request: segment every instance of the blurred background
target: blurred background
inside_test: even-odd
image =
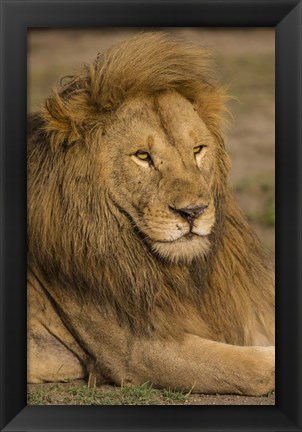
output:
[[[159,30],[178,35],[192,42],[213,48],[216,61],[216,78],[229,89],[229,93],[237,99],[229,104],[233,116],[226,137],[226,145],[232,160],[231,181],[240,205],[273,259],[275,248],[275,83],[275,34],[273,28],[216,28],[158,28],[150,30]],[[40,106],[52,87],[58,86],[61,77],[75,73],[80,70],[82,64],[93,61],[98,53],[140,31],[151,29],[133,28],[104,28],[100,29],[29,29],[28,34],[28,110],[31,111]]]

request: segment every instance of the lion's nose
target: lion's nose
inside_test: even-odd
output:
[[[194,206],[190,206],[182,208],[178,208],[170,207],[173,211],[177,213],[181,216],[191,224],[192,224],[194,220],[198,217],[208,208],[208,204],[204,204],[206,205]]]

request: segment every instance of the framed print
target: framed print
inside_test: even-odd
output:
[[[1,430],[234,430],[301,430],[301,341],[300,326],[301,304],[300,287],[301,141],[301,1],[285,1],[151,2],[17,1],[3,0],[1,4],[2,19],[1,36],[1,129],[1,201],[1,320]],[[268,74],[261,86],[251,85],[249,99],[266,100],[269,91],[269,116],[273,119],[275,98],[276,171],[270,158],[271,183],[263,180],[257,186],[267,193],[265,211],[250,211],[251,222],[264,221],[268,227],[274,215],[274,170],[276,178],[276,401],[272,395],[255,403],[229,401],[214,395],[208,404],[189,403],[194,386],[198,393],[232,393],[235,388],[229,374],[224,384],[219,374],[221,352],[211,345],[213,340],[227,342],[228,350],[240,345],[255,346],[270,372],[273,350],[260,345],[273,345],[269,330],[264,334],[258,327],[251,337],[246,329],[243,336],[235,330],[233,339],[214,339],[208,327],[202,330],[203,346],[194,343],[199,333],[190,334],[193,320],[186,317],[177,301],[196,307],[193,293],[186,293],[185,280],[182,292],[170,291],[162,297],[152,289],[166,279],[165,261],[186,263],[198,255],[207,256],[207,245],[221,234],[223,208],[217,206],[223,192],[211,171],[225,175],[227,159],[213,168],[216,153],[220,155],[224,148],[218,125],[219,114],[212,114],[226,95],[203,77],[203,92],[209,96],[206,102],[192,96],[202,88],[184,79],[183,71],[198,74],[196,67],[207,69],[200,61],[201,51],[188,53],[179,47],[171,70],[172,51],[162,55],[170,40],[157,35],[163,28],[168,35],[191,35],[222,34],[217,43],[223,45],[231,31],[237,32],[233,43],[245,53],[251,75],[255,63]],[[101,293],[91,294],[92,304],[82,294],[95,286],[91,266],[87,278],[81,266],[96,259],[99,240],[91,237],[91,228],[96,227],[90,215],[99,208],[96,195],[86,197],[88,184],[98,194],[101,188],[93,183],[99,167],[106,167],[105,190],[110,190],[108,182],[117,181],[119,191],[105,196],[114,203],[109,213],[113,221],[121,207],[124,217],[119,222],[120,230],[126,232],[136,224],[137,249],[124,237],[120,243],[115,235],[115,245],[126,257],[130,252],[141,263],[143,244],[149,266],[138,265],[143,275],[154,266],[153,253],[160,257],[151,289],[139,272],[124,273],[126,284],[118,281],[115,250],[106,239],[101,253],[108,253],[101,302],[105,303],[102,322],[91,312]],[[149,406],[132,406],[125,392],[121,403],[95,403],[96,390],[80,399],[53,398],[35,383],[26,399],[26,382],[52,381],[52,369],[65,380],[88,377],[88,388],[96,389],[102,379],[123,386],[134,379],[121,371],[130,363],[119,355],[122,343],[125,356],[136,343],[139,355],[136,365],[141,398],[150,397]],[[163,153],[156,153],[156,141],[165,139],[160,132],[153,137],[150,127],[155,104],[161,117],[167,106],[177,105],[174,116],[167,114],[160,123],[168,138],[166,155],[172,145],[178,149],[173,130],[179,130],[179,136],[190,126],[193,166],[210,178],[214,195],[196,192],[191,177],[176,180],[178,156],[174,155],[171,182],[163,170],[169,165]],[[187,355],[156,338],[150,347],[147,336],[149,325],[162,336],[165,328],[176,332],[178,319],[185,330],[188,346],[193,346],[194,366],[198,357],[207,369],[208,385],[197,379],[192,385]],[[72,72],[63,65],[73,48],[78,66],[96,55],[88,56],[87,45],[93,49],[93,34],[101,35],[107,49],[106,35],[129,42],[101,56],[81,74],[69,78],[59,91],[46,99],[55,80]],[[268,393],[272,384],[259,376],[259,386],[254,387],[261,361],[255,363],[255,376],[240,375],[245,365],[239,361],[236,373],[240,378],[239,394],[248,395]],[[129,136],[133,149],[126,154],[121,147],[118,155],[111,144],[117,142],[113,116],[121,94],[132,99],[126,111],[119,111],[118,121],[124,121],[117,138],[121,143]],[[160,172],[173,195],[166,210],[162,208],[163,196],[158,190],[149,201],[144,196],[152,183],[151,172]],[[271,303],[260,276],[264,271],[252,258],[249,276],[259,282],[253,296],[258,315],[262,316],[262,297]],[[257,114],[248,111],[240,118],[237,139],[249,144],[249,133],[265,116],[260,109]],[[161,311],[152,322],[148,314],[154,298],[162,298],[161,305],[173,294],[176,313],[170,325]],[[153,105],[141,97],[145,85],[142,51],[152,52],[147,66],[154,71],[153,91],[158,95]],[[44,287],[48,287],[42,310],[51,310],[51,327],[42,326],[42,333],[32,333],[30,325],[37,317],[36,303],[43,297]],[[62,342],[59,359],[48,350],[41,370],[36,345],[45,346],[45,330]],[[247,153],[264,165],[268,154],[273,154],[273,129],[270,125],[270,134],[257,135],[266,142]],[[104,329],[108,327],[109,343],[116,365],[101,355],[93,342]],[[164,400],[183,397],[169,387],[187,390],[183,403],[159,403],[162,393],[150,393],[149,380],[167,388]],[[26,255],[31,269],[31,286],[40,293],[26,314]],[[45,105],[35,115],[27,130],[34,137],[26,158],[26,105],[30,109],[46,100]],[[109,143],[110,152],[91,155],[92,146],[79,146],[85,136],[86,142],[93,137]],[[270,60],[248,53],[258,34],[262,34],[261,49],[266,50],[263,41],[269,41]],[[61,283],[78,285],[77,299],[51,287]],[[172,245],[173,241],[188,241],[196,235],[207,238],[194,246]],[[131,165],[136,173],[138,192],[128,190],[133,183],[126,167]],[[198,134],[194,121],[197,112],[206,119],[204,129]],[[73,175],[64,177],[57,164],[59,155]],[[232,180],[239,194],[256,186]],[[217,307],[217,315],[226,333],[230,320]],[[52,157],[43,152],[37,141],[49,139]],[[164,216],[178,233],[163,234]],[[200,282],[192,267],[182,266],[197,286]],[[57,317],[64,317],[64,329],[57,338]],[[182,182],[190,187],[190,198],[181,196]],[[256,251],[251,235],[246,260]],[[76,354],[65,371],[61,359]],[[51,212],[46,214],[44,210],[51,197],[46,191],[53,193]],[[246,282],[233,266],[239,284],[237,290]],[[105,296],[113,278],[116,291]],[[101,111],[101,127],[95,127],[94,120]],[[168,358],[173,359],[173,373],[166,368]],[[126,285],[133,290],[120,302]],[[65,266],[62,279],[56,277],[56,270]],[[174,274],[180,287],[183,276],[177,270]],[[177,115],[184,112],[187,116],[183,126],[181,117],[175,122]],[[53,174],[60,180],[56,189],[51,181]],[[85,163],[94,167],[93,176],[87,172]],[[77,44],[64,44],[66,34]],[[166,64],[169,80],[160,75]],[[214,352],[209,362],[204,359],[207,352]],[[26,343],[26,329],[34,337]],[[87,103],[87,85],[93,98]],[[140,143],[145,133],[148,148]],[[123,161],[118,171],[111,164]],[[49,225],[54,235],[45,237]],[[128,70],[137,70],[135,81]],[[37,194],[37,180],[44,186]],[[161,231],[156,218],[161,213]],[[68,195],[71,187],[76,187],[76,193]],[[30,353],[26,371],[26,350]],[[276,91],[274,95],[274,54]],[[190,164],[182,161],[185,172]],[[70,212],[71,196],[75,211]],[[221,267],[226,264],[214,257]],[[260,231],[263,241],[267,231]],[[217,151],[213,136],[220,145]],[[87,358],[87,369],[81,369]],[[252,201],[250,192],[246,199]]]

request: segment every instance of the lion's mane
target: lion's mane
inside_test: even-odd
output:
[[[226,332],[225,339],[234,341],[234,317],[228,312],[230,303],[239,305],[238,312],[244,315],[246,299],[251,298],[260,315],[266,313],[254,287],[272,285],[270,271],[260,245],[237,207],[229,188],[227,177],[229,163],[221,133],[227,96],[223,90],[211,77],[210,53],[205,49],[179,41],[158,32],[132,38],[99,55],[94,63],[85,67],[83,72],[70,78],[47,99],[45,105],[29,118],[28,171],[28,222],[29,266],[39,268],[48,282],[67,291],[81,302],[96,302],[102,311],[114,312],[119,321],[127,325],[135,332],[142,334],[156,329],[160,334],[193,328],[197,315],[192,311],[201,310],[218,334],[222,321]],[[125,229],[122,213],[111,200],[106,185],[106,169],[100,173],[95,171],[96,135],[100,130],[106,133],[106,124],[111,121],[112,113],[128,98],[137,94],[152,94],[167,90],[175,90],[197,105],[200,116],[220,143],[220,155],[216,172],[214,193],[217,219],[211,238],[211,250],[206,257],[187,263],[168,263],[152,253],[136,231]],[[244,343],[244,333],[238,333],[236,343]],[[215,303],[225,305],[222,316],[220,307],[215,308]],[[261,294],[270,298],[271,292]]]

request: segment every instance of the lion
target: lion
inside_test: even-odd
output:
[[[148,382],[155,387],[214,394],[263,395],[274,389],[274,271],[259,241],[236,204],[228,179],[230,164],[223,139],[227,110],[228,93],[212,77],[211,51],[159,32],[138,34],[101,54],[78,74],[68,78],[46,100],[45,104],[29,116],[28,131],[28,382],[33,383],[66,381],[91,376],[97,384],[136,385]]]

